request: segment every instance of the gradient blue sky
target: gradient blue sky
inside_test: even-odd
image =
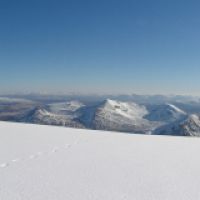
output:
[[[109,93],[145,93],[152,94],[156,93],[165,94],[189,94],[200,95],[200,1],[186,0],[111,0],[8,0],[0,0],[0,92],[35,92],[39,91],[56,92]]]

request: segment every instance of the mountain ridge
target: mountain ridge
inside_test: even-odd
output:
[[[91,129],[115,131],[148,134],[178,135],[191,136],[200,136],[200,122],[198,113],[189,113],[174,104],[166,102],[162,104],[148,104],[150,105],[136,103],[132,101],[122,101],[108,98],[95,104],[87,103],[88,104],[83,103],[79,100],[62,101],[44,104],[45,103],[36,103],[17,99],[17,104],[15,98],[13,101],[4,97],[2,107],[0,103],[0,112],[0,120],[14,121],[39,124],[55,125],[60,126],[83,128]]]

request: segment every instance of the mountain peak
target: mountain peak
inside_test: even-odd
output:
[[[161,105],[155,106],[152,110],[151,108],[150,113],[146,116],[146,120],[147,119],[151,121],[161,121],[166,122],[171,121],[175,121],[187,115],[185,112],[174,105],[172,104],[163,104],[165,105]]]

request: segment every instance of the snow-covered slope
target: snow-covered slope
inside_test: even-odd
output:
[[[193,114],[188,116],[184,119],[173,122],[175,123],[170,123],[163,126],[157,128],[157,130],[155,130],[155,134],[169,135],[190,136],[200,136],[200,117],[197,115]]]
[[[200,136],[200,117],[197,115],[193,114],[191,115],[184,121],[180,124],[180,129],[181,135],[190,136]]]
[[[106,99],[98,109],[98,114],[109,115],[107,114],[115,116],[117,116],[115,115],[122,116],[125,118],[132,120],[136,119],[141,118],[146,114],[147,114],[147,111],[145,107],[143,106],[138,106],[140,105],[133,103],[135,102],[125,102],[117,101],[109,99]]]
[[[25,116],[25,119],[21,119],[21,121],[33,123],[39,124],[52,125],[65,126],[69,127],[84,128],[84,126],[74,119],[73,120],[73,115],[66,115],[55,113],[50,112],[47,110],[43,108],[37,108],[35,109],[28,113],[29,114]]]
[[[50,111],[54,113],[65,114],[70,114],[74,112],[84,106],[84,104],[78,101],[69,101],[69,102],[53,103],[48,105]]]
[[[200,151],[200,138],[195,138],[177,137],[151,136],[128,134],[124,134],[113,132],[86,130],[23,124],[0,122],[0,200],[42,200],[46,199],[55,200],[127,200],[175,200],[179,199],[184,200],[188,200],[199,199],[200,195],[199,187],[200,183],[200,158],[197,153]]]
[[[174,105],[170,104],[161,104],[163,105],[159,105],[152,109],[150,112],[146,117],[146,119],[153,121],[157,121],[170,122],[177,120],[186,116],[186,113]]]
[[[130,132],[146,133],[151,129],[151,125],[147,120],[142,117],[148,113],[148,112],[144,106],[141,106],[132,102],[126,102],[116,101],[108,99],[109,100],[102,101],[104,102],[95,107],[90,108],[88,111],[84,111],[83,118],[82,122],[88,125],[93,128],[97,129],[106,130],[114,130]]]

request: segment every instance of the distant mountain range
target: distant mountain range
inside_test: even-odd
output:
[[[168,96],[165,99],[162,95],[162,101],[158,100],[158,96],[154,97],[156,102],[152,103],[153,95],[150,102],[146,101],[151,97],[143,96],[143,101],[141,96],[141,103],[139,103],[139,97],[135,102],[131,99],[126,100],[114,99],[110,99],[102,100],[102,96],[99,100],[91,101],[81,100],[81,97],[74,100],[70,99],[68,100],[59,98],[59,101],[55,98],[51,101],[50,99],[44,100],[37,99],[9,97],[0,97],[0,120],[30,123],[52,125],[71,127],[104,130],[108,130],[132,133],[166,135],[189,136],[200,136],[200,104],[199,99],[178,97],[174,100],[170,100]]]

